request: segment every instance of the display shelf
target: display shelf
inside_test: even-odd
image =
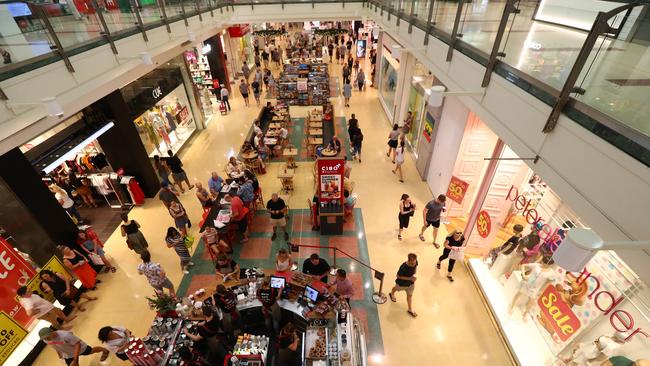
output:
[[[314,61],[299,63],[295,59],[284,65],[284,70],[280,76],[278,86],[278,99],[290,105],[298,106],[319,105],[328,103],[330,93],[329,88],[329,81],[328,66],[318,61]],[[300,78],[307,79],[307,86],[306,90],[298,90],[298,83]]]

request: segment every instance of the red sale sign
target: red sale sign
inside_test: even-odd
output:
[[[344,159],[338,158],[319,158],[317,161],[318,176],[319,198],[320,202],[326,202],[338,200],[342,202],[344,200],[343,191],[343,184],[345,165]]]
[[[491,228],[491,219],[488,212],[484,210],[480,211],[477,217],[476,224],[477,230],[479,234],[482,238],[487,238],[489,235]]]
[[[560,340],[565,341],[577,332],[581,325],[579,320],[567,304],[563,301],[561,296],[553,285],[548,285],[540,296],[537,301],[540,309],[540,320],[546,329],[553,332],[558,336]]]
[[[466,195],[469,184],[466,182],[452,175],[447,191],[446,196],[455,202],[461,204],[463,200],[465,195]]]
[[[25,311],[19,303],[17,298],[16,291],[19,287],[26,286],[31,278],[36,274],[32,266],[23,259],[5,239],[0,238],[0,310],[6,313],[22,326],[26,328],[32,319]]]

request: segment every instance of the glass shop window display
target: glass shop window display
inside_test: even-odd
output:
[[[183,85],[180,85],[166,96],[153,107],[142,114],[134,121],[147,151],[151,158],[155,155],[166,156],[169,149],[175,153],[182,147],[196,129],[196,124],[189,108],[189,102]]]

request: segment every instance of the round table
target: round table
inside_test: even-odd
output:
[[[242,153],[242,157],[247,160],[250,160],[255,159],[258,157],[258,153],[255,151],[250,151],[248,152]]]
[[[335,150],[333,150],[325,149],[321,151],[321,155],[325,157],[333,157],[338,155],[338,152]]]

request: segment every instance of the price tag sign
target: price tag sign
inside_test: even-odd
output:
[[[448,188],[446,196],[453,201],[459,204],[461,204],[467,192],[469,184],[466,182],[452,175]]]
[[[487,238],[490,232],[491,228],[491,219],[487,211],[483,210],[479,212],[476,223],[478,234],[483,238]]]
[[[0,314],[0,364],[3,364],[20,344],[22,340],[26,337],[27,331],[23,328],[13,319],[6,313],[3,310]]]

